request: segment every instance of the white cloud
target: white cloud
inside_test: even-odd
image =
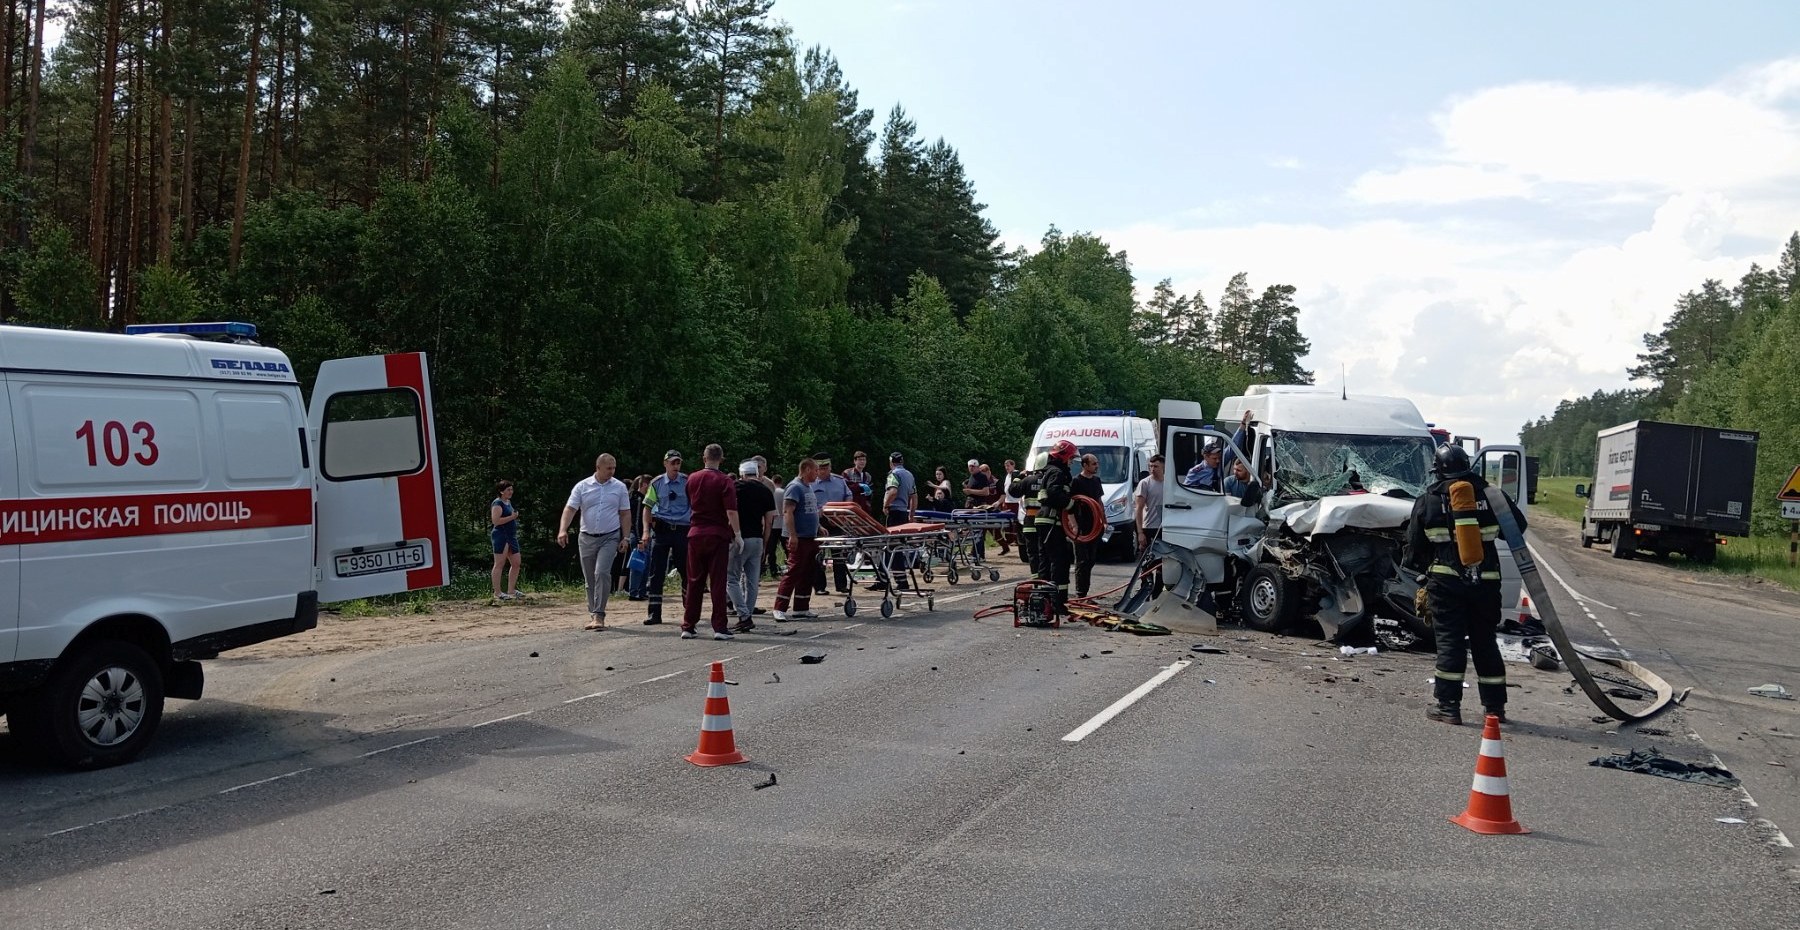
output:
[[[1232,273],[1246,271],[1254,288],[1284,282],[1298,286],[1302,328],[1315,347],[1307,361],[1321,383],[1335,384],[1346,370],[1352,391],[1409,395],[1430,420],[1496,441],[1512,439],[1520,423],[1551,412],[1560,399],[1623,386],[1647,333],[1663,325],[1677,296],[1713,277],[1733,284],[1753,260],[1770,266],[1781,243],[1800,221],[1800,58],[1745,69],[1711,87],[1584,87],[1563,83],[1534,83],[1492,88],[1449,102],[1433,121],[1437,138],[1424,151],[1395,153],[1395,164],[1366,171],[1312,221],[1230,225],[1172,211],[1169,220],[1100,232],[1149,281],[1170,275],[1186,293],[1201,288],[1213,302]],[[1728,251],[1744,241],[1757,244],[1751,255]]]
[[[1353,183],[1349,193],[1352,198],[1366,203],[1379,204],[1401,203],[1446,204],[1492,199],[1526,197],[1531,193],[1531,184],[1518,175],[1467,165],[1440,164],[1411,166],[1393,171],[1375,171],[1364,174]]]

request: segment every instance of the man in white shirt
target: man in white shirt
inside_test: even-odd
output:
[[[590,619],[585,629],[593,631],[606,629],[605,620],[612,579],[611,565],[616,553],[624,551],[626,544],[624,529],[630,525],[630,492],[626,485],[614,477],[616,461],[613,455],[604,453],[597,457],[594,474],[583,479],[574,486],[561,516],[557,538],[558,545],[566,548],[570,523],[579,515],[579,558],[586,586]]]

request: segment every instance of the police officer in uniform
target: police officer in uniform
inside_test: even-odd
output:
[[[687,586],[687,538],[691,521],[691,504],[687,492],[687,476],[681,472],[682,456],[678,450],[670,449],[664,456],[665,473],[654,479],[644,497],[645,523],[650,529],[639,546],[649,551],[648,582],[648,614],[644,625],[656,625],[662,622],[663,592],[667,574],[672,567],[679,573],[684,593]]]
[[[1499,533],[1498,521],[1489,504],[1486,481],[1471,470],[1469,454],[1459,446],[1447,445],[1438,448],[1432,470],[1437,479],[1414,503],[1408,531],[1406,565],[1422,574],[1437,646],[1434,703],[1427,709],[1428,718],[1454,725],[1462,724],[1460,708],[1467,660],[1472,655],[1477,675],[1477,692],[1485,711],[1505,719],[1506,683],[1504,663],[1494,637],[1501,618],[1500,564],[1495,541]],[[1461,556],[1456,536],[1459,525],[1469,532],[1479,531],[1480,564],[1468,565]],[[1453,509],[1453,488],[1462,481],[1471,485],[1473,507],[1459,511]],[[1527,522],[1515,504],[1501,493],[1522,532]]]
[[[1073,548],[1062,525],[1062,517],[1072,500],[1072,476],[1070,464],[1077,454],[1076,446],[1068,440],[1059,440],[1050,450],[1042,475],[1038,512],[1035,518],[1039,548],[1037,578],[1050,581],[1056,585],[1055,603],[1058,613],[1066,612],[1068,599]]]

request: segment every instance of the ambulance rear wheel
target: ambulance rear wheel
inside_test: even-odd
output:
[[[14,709],[11,719],[15,732],[54,762],[74,768],[98,768],[126,763],[140,754],[153,737],[163,713],[164,685],[161,669],[143,650],[125,642],[103,641],[89,645],[61,661],[33,699]]]

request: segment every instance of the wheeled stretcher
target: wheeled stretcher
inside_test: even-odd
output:
[[[998,581],[1000,572],[977,556],[978,545],[985,533],[1003,534],[1014,522],[1014,515],[1003,511],[976,509],[959,509],[948,512],[921,511],[916,514],[921,519],[942,523],[950,538],[950,544],[945,552],[931,554],[940,557],[948,582],[955,585],[958,581],[960,572],[966,572],[971,579],[979,581],[985,573],[989,581]]]
[[[924,598],[928,611],[935,607],[935,589],[926,586],[934,577],[929,565],[933,559],[948,559],[952,546],[951,533],[940,523],[915,523],[889,528],[883,526],[856,504],[834,502],[825,505],[821,520],[833,535],[818,538],[819,549],[826,557],[845,560],[852,568],[853,576],[866,572],[873,577],[883,595],[880,611],[883,618],[891,617],[904,597]],[[846,616],[855,616],[858,606],[854,593],[844,598],[843,609]]]

